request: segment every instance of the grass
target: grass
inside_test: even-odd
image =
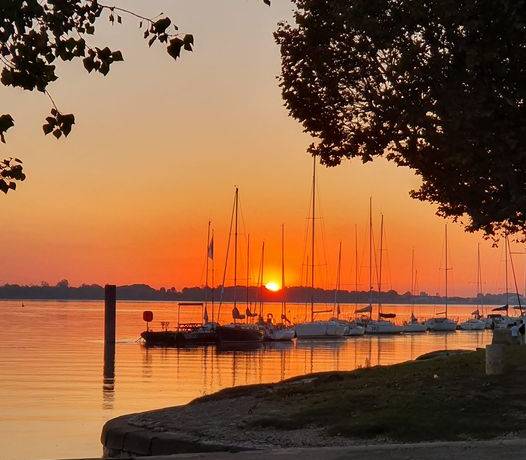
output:
[[[245,395],[255,396],[259,402],[252,414],[241,422],[253,429],[293,430],[309,427],[322,427],[330,434],[356,439],[387,439],[395,441],[411,442],[439,440],[489,439],[510,433],[519,433],[525,428],[526,420],[526,373],[518,372],[504,376],[485,376],[484,371],[484,351],[473,352],[389,366],[361,369],[351,372],[324,373],[293,379],[273,385],[262,385],[224,390],[205,399],[233,398]],[[518,349],[515,361],[526,364],[526,352]]]

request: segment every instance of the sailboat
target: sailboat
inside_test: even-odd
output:
[[[216,327],[217,340],[221,343],[246,343],[261,342],[263,339],[263,332],[258,328],[248,325],[237,323],[237,321],[245,319],[245,315],[240,314],[238,307],[237,296],[237,280],[238,246],[238,222],[239,192],[237,186],[235,190],[233,210],[231,221],[230,229],[232,229],[232,217],[234,220],[234,287],[233,292],[234,297],[232,315],[234,321],[232,324]],[[225,281],[227,268],[229,244],[228,246],[223,279],[223,287]],[[231,234],[229,234],[229,243],[230,239]]]
[[[423,323],[419,322],[417,318],[414,313],[414,294],[416,282],[416,273],[414,266],[414,247],[412,251],[411,266],[411,316],[409,321],[405,322],[403,328],[403,332],[408,333],[418,333],[427,331],[427,326]]]
[[[316,171],[316,157],[314,154],[313,159],[312,194],[312,207],[311,246],[311,291],[310,314],[310,321],[295,325],[296,337],[299,339],[336,339],[344,337],[346,327],[342,324],[336,321],[314,320],[314,301],[315,279],[315,223]]]
[[[394,318],[397,316],[393,313],[383,313],[382,310],[380,295],[381,297],[382,277],[382,264],[383,242],[384,229],[383,225],[384,221],[382,213],[381,218],[380,245],[378,280],[378,294],[379,298],[378,309],[378,319],[369,321],[366,327],[366,334],[397,334],[403,332],[403,327],[395,324],[388,320],[390,318]],[[372,231],[370,231],[371,239],[372,237]],[[372,211],[372,205],[369,210]]]
[[[481,307],[482,306],[478,305],[477,309],[472,312],[473,318],[470,319],[459,324],[459,329],[464,330],[484,330],[486,327],[486,321],[482,319],[481,311]],[[481,294],[482,289],[481,282],[481,275],[480,252],[480,242],[477,247],[477,299]]]
[[[456,322],[448,318],[448,272],[450,269],[448,266],[448,244],[447,223],[445,226],[445,293],[445,309],[443,318],[438,316],[430,319],[426,323],[426,325],[430,331],[438,332],[442,332],[455,331],[457,326]]]
[[[281,322],[277,324],[273,324],[271,316],[264,326],[264,341],[290,341],[295,337],[296,333],[294,327],[289,327],[290,322],[286,316],[286,302],[285,279],[284,243],[284,224],[282,224],[281,229],[281,291],[282,295],[281,310]],[[261,283],[263,279],[263,265],[261,271]]]
[[[348,321],[340,318],[341,309],[340,308],[340,304],[338,301],[338,294],[341,289],[341,270],[342,248],[342,244],[340,241],[339,245],[338,260],[336,282],[335,290],[334,295],[334,303],[333,312],[334,316],[331,320],[339,323],[345,326],[344,336],[361,336],[365,334],[365,328],[357,324],[353,321]]]

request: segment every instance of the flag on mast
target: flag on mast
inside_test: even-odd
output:
[[[208,258],[213,260],[214,258],[214,237],[213,234],[209,242],[208,249]]]

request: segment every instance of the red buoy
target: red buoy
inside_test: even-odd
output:
[[[144,311],[143,314],[143,319],[145,322],[149,322],[153,321],[153,312],[151,311]]]

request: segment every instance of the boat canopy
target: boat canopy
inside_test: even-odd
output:
[[[355,313],[368,313],[372,311],[372,305],[369,305],[367,306],[356,310]]]
[[[500,307],[496,307],[491,310],[493,311],[508,311],[509,307],[509,305],[505,304],[507,305],[504,305]]]
[[[379,313],[379,316],[382,318],[395,318],[396,316],[396,314],[392,313]]]

